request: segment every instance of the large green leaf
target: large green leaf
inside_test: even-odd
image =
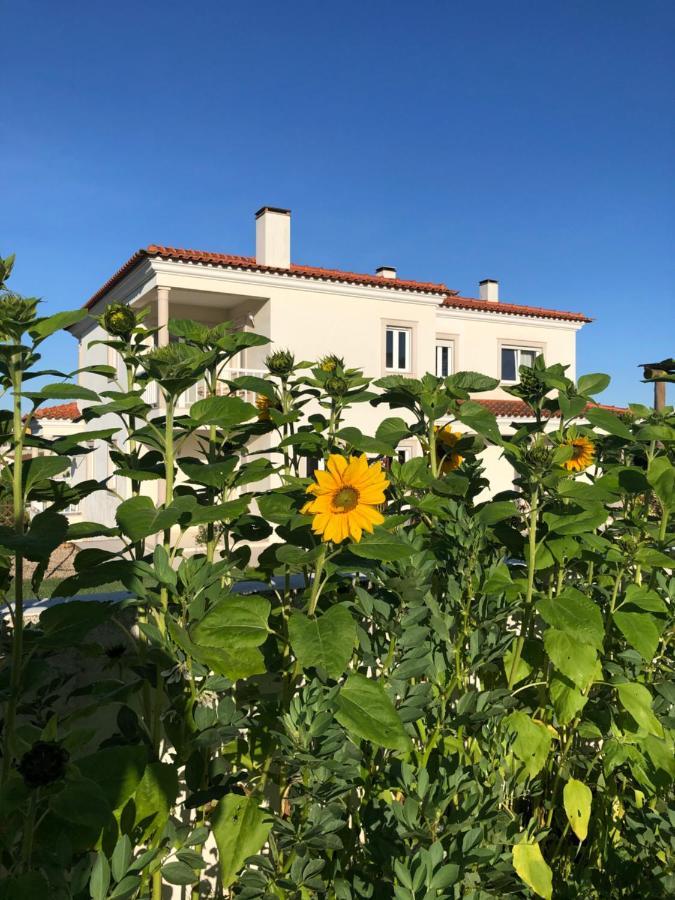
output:
[[[613,613],[614,622],[623,634],[630,645],[635,648],[646,661],[650,662],[655,656],[659,641],[661,632],[656,619],[646,611],[632,612],[620,610]]]
[[[558,723],[566,726],[584,707],[588,699],[587,695],[583,694],[577,689],[572,681],[560,672],[554,671],[549,682],[549,692]]]
[[[586,413],[587,420],[595,427],[612,435],[620,437],[626,440],[632,440],[633,436],[629,427],[617,416],[613,413],[607,410],[599,408],[591,408]]]
[[[655,493],[659,498],[666,509],[671,510],[675,505],[675,468],[666,456],[657,456],[650,463],[647,472],[647,478]]]
[[[271,607],[269,601],[258,595],[229,595],[216,601],[200,621],[190,629],[190,635],[193,641],[199,645],[226,650],[232,654],[248,648],[256,648],[264,642],[269,634],[268,619]]]
[[[218,850],[222,887],[226,888],[234,882],[237,874],[242,868],[247,858],[256,855],[265,844],[271,827],[271,822],[264,811],[253,797],[234,794],[227,794],[218,804],[212,819],[212,827]]]
[[[558,629],[566,632],[575,639],[601,649],[604,637],[604,627],[601,609],[578,590],[573,588],[567,588],[556,598],[544,597],[537,602],[537,609],[546,623]]]
[[[544,643],[547,654],[557,668],[565,675],[573,681],[576,686],[582,690],[586,688],[595,675],[597,657],[595,648],[587,644],[581,643],[567,632],[552,628],[548,628],[544,635]]]
[[[594,373],[580,376],[577,382],[577,389],[578,393],[587,396],[591,396],[602,392],[609,386],[611,379],[609,375],[602,373]]]
[[[68,521],[66,517],[47,510],[34,516],[30,523],[28,531],[22,534],[16,533],[13,529],[0,527],[0,546],[5,547],[11,551],[19,553],[29,560],[37,562],[43,562],[48,560],[52,552],[65,541],[68,530]]]
[[[66,603],[62,603],[49,607],[43,611],[40,617],[40,624],[44,632],[40,642],[42,648],[73,647],[80,643],[92,629],[102,624],[113,614],[114,610],[109,603],[99,603],[74,600]]]
[[[584,841],[588,834],[588,827],[590,819],[592,799],[592,792],[584,783],[571,777],[565,785],[563,792],[563,801],[566,814],[572,830],[580,841]]]
[[[538,896],[550,900],[552,896],[552,871],[544,859],[538,843],[522,843],[514,845],[512,853],[514,869],[523,882]]]
[[[121,808],[135,791],[143,775],[147,761],[147,752],[143,746],[124,746],[107,747],[75,762],[84,777],[98,784],[113,810]]]
[[[447,378],[445,383],[451,388],[472,393],[482,392],[486,391],[493,390],[499,386],[499,380],[473,371],[461,371],[452,375]]]
[[[410,434],[410,427],[401,417],[388,417],[381,422],[376,431],[375,435],[377,439],[393,447],[397,447],[398,443]]]
[[[143,824],[144,828],[141,840],[145,840],[151,833],[160,834],[168,820],[169,814],[178,794],[179,785],[177,771],[173,764],[159,762],[152,762],[146,767],[134,793],[135,825]]]
[[[44,480],[51,479],[60,474],[70,467],[70,459],[67,457],[53,456],[39,456],[24,461],[22,467],[22,475],[25,494],[28,494],[33,486]]]
[[[206,425],[215,425],[221,428],[228,429],[250,420],[258,415],[258,411],[255,406],[242,400],[241,398],[233,396],[214,397],[201,400],[193,404],[190,409],[190,416],[195,423],[201,426]]]
[[[54,813],[66,822],[91,828],[101,830],[109,823],[112,812],[111,806],[100,786],[94,781],[84,778],[67,781],[63,789],[49,798],[49,804]]]
[[[81,308],[76,310],[60,312],[48,317],[38,319],[29,329],[31,335],[35,338],[42,340],[59,330],[66,329],[82,320],[89,315],[89,311],[85,308]]]
[[[215,674],[225,676],[233,681],[259,674],[263,674],[266,670],[263,656],[257,648],[252,646],[226,649],[199,645],[193,642],[187,632],[171,617],[167,617],[167,625],[169,633],[176,644],[189,656],[211,669]]]
[[[371,741],[375,744],[390,749],[404,751],[410,750],[411,743],[396,709],[386,693],[382,683],[358,674],[352,674],[348,678],[338,694],[336,718],[350,733],[359,738]]]
[[[572,510],[562,515],[551,513],[545,513],[543,517],[550,531],[554,532],[559,535],[575,535],[593,531],[605,522],[609,514],[603,506],[594,506],[577,512]]]
[[[524,712],[517,711],[509,715],[507,722],[509,727],[516,735],[512,748],[515,755],[524,765],[527,774],[531,777],[536,776],[546,763],[552,740],[551,733],[543,723],[534,720]]]
[[[496,418],[493,413],[478,403],[471,401],[466,401],[461,404],[457,417],[460,421],[473,431],[485,436],[494,443],[501,444],[501,437]]]
[[[330,677],[337,678],[343,673],[352,653],[356,637],[356,623],[347,606],[342,603],[329,608],[325,613],[316,618],[307,616],[297,610],[291,615],[288,626],[290,642],[293,650],[301,666],[305,669],[311,667],[322,667]]]
[[[180,511],[177,507],[158,508],[148,496],[140,495],[124,501],[117,507],[116,516],[117,523],[123,532],[134,542],[142,540],[174,525],[179,521]]]
[[[633,718],[641,728],[658,737],[664,737],[663,727],[652,711],[652,697],[647,687],[642,684],[634,682],[615,685],[620,703]]]
[[[29,394],[31,399],[64,400],[87,400],[96,402],[100,399],[97,393],[78,384],[67,382],[57,382],[42,386],[39,392]]]
[[[415,548],[406,542],[382,529],[378,528],[371,534],[365,534],[360,542],[351,543],[348,548],[351,552],[360,557],[385,561],[393,561],[403,559],[415,553]]]

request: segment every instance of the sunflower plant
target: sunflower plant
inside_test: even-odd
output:
[[[569,376],[539,357],[510,391],[533,409],[532,421],[503,427],[474,397],[498,383],[476,372],[381,379],[373,385],[339,356],[298,362],[288,350],[271,350],[264,377],[232,377],[231,361],[242,348],[266,343],[257,335],[182,320],[169,323],[174,343],[154,350],[154,330],[116,306],[100,322],[119,365],[100,368],[101,394],[82,395],[85,425],[113,416],[118,428],[84,432],[106,442],[116,479],[93,488],[119,491],[115,529],[69,525],[62,513],[74,490],[57,484],[53,469],[84,450],[77,438],[50,446],[44,471],[12,465],[36,439],[26,434],[21,409],[79,389],[67,380],[30,394],[23,382],[45,335],[76,318],[39,320],[36,303],[7,305],[2,386],[12,401],[12,414],[1,418],[4,459],[0,490],[17,499],[12,525],[0,529],[2,584],[18,591],[5,639],[9,655],[0,679],[4,708],[0,896],[103,900],[160,900],[173,888],[198,898],[324,898],[330,900],[525,897],[586,898],[667,896],[673,893],[673,580],[675,413],[634,404],[621,414],[597,405],[606,375]],[[49,607],[36,625],[24,626],[19,582],[23,558],[44,562],[64,535],[112,536],[109,549],[80,549],[74,574],[53,591],[70,601]],[[481,459],[486,447],[504,456],[516,472],[512,491],[491,491]],[[373,434],[365,434],[348,423],[354,406],[389,410]],[[83,598],[91,589],[120,579],[128,590],[124,601],[91,604]],[[26,526],[24,504],[36,497],[48,508]],[[201,395],[187,409],[177,399],[199,384]]]

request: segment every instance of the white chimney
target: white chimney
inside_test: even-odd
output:
[[[491,302],[499,302],[499,283],[497,280],[489,279],[485,279],[479,282],[479,296],[480,300]]]
[[[383,278],[392,279],[397,279],[397,272],[396,268],[388,266],[381,266],[376,269],[376,275]]]
[[[290,234],[291,214],[290,210],[264,206],[256,214],[256,262],[261,265],[277,268],[288,269],[291,261],[290,252]]]

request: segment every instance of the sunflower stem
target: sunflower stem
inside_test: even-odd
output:
[[[327,544],[323,543],[316,564],[312,586],[308,611],[308,615],[313,617],[315,613],[316,607],[318,601],[321,583],[321,579],[326,561],[327,551]]]

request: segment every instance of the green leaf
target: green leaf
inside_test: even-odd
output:
[[[403,559],[415,553],[415,548],[402,540],[380,528],[376,528],[372,534],[364,533],[361,542],[348,544],[348,549],[357,556],[368,559],[373,559],[385,561],[393,561]]]
[[[359,738],[371,741],[375,744],[390,749],[404,751],[410,750],[411,743],[396,709],[386,693],[383,684],[359,674],[350,674],[338,695],[336,719],[352,734]]]
[[[331,678],[338,678],[344,671],[351,657],[356,637],[356,623],[346,605],[339,604],[330,607],[325,613],[316,618],[311,618],[298,611],[291,615],[288,626],[289,636],[292,648],[301,666],[305,669],[311,667],[322,667]]]
[[[545,764],[548,756],[552,740],[552,734],[543,723],[534,720],[524,712],[517,711],[508,715],[507,724],[516,736],[512,749],[517,758],[522,762],[529,777],[535,777]]]
[[[549,681],[549,692],[557,720],[560,725],[567,725],[586,705],[588,697],[580,692],[571,680],[559,672],[554,671]]]
[[[363,435],[361,431],[354,427],[346,427],[337,432],[336,437],[352,447],[351,449],[386,457],[394,454],[395,446],[378,439]]]
[[[671,569],[675,568],[675,559],[669,556],[664,553],[653,548],[640,547],[635,556],[636,562],[643,567],[652,568],[656,567],[661,568]]]
[[[593,531],[605,522],[608,517],[609,513],[603,506],[595,506],[579,511],[571,510],[563,516],[551,513],[545,513],[543,517],[550,531],[560,535],[575,535]]]
[[[587,837],[591,811],[592,791],[581,781],[571,778],[566,784],[563,791],[563,802],[565,811],[572,830],[580,841],[584,841]]]
[[[233,396],[213,397],[198,401],[190,407],[190,417],[198,425],[215,425],[221,428],[228,429],[257,417],[258,411],[255,406],[242,400],[241,398]]]
[[[39,392],[28,394],[32,399],[36,399],[40,398],[50,400],[89,400],[95,402],[99,402],[99,397],[97,393],[78,384],[67,382],[58,382],[42,386]]]
[[[143,775],[147,760],[147,753],[144,747],[126,745],[106,748],[76,761],[76,765],[84,777],[98,784],[112,809],[116,810],[122,807],[134,792]]]
[[[73,647],[79,644],[93,628],[97,627],[109,619],[114,611],[109,604],[80,601],[74,600],[49,607],[43,611],[40,617],[40,624],[44,633],[40,643],[43,648]]]
[[[557,598],[542,597],[537,603],[537,609],[546,623],[559,630],[567,632],[570,636],[581,642],[591,645],[599,650],[602,646],[604,637],[604,625],[601,610],[595,603],[582,594],[579,590],[570,587],[565,589]]]
[[[617,416],[613,413],[607,410],[599,408],[592,408],[586,411],[585,417],[591,425],[612,435],[631,441],[633,440],[633,435],[629,427]]]
[[[552,896],[552,871],[544,859],[538,843],[522,843],[514,845],[512,853],[514,869],[522,881],[538,896],[550,900]]]
[[[256,648],[264,642],[269,634],[268,619],[271,607],[269,601],[257,595],[230,595],[217,600],[199,622],[190,629],[190,636],[195,643],[201,646],[223,649],[231,653],[235,653],[248,648]]]
[[[109,823],[112,812],[110,805],[105,795],[97,783],[85,778],[67,781],[63,789],[49,798],[49,804],[54,813],[66,822],[101,830]]]
[[[176,524],[180,516],[180,510],[174,507],[162,508],[157,508],[151,498],[143,495],[139,495],[124,501],[117,507],[116,520],[121,530],[134,542],[140,541]]]
[[[448,377],[445,382],[449,387],[462,391],[473,393],[488,391],[499,387],[499,380],[473,371],[460,371]]]
[[[602,392],[609,386],[611,379],[609,375],[602,373],[595,373],[580,376],[577,382],[577,389],[578,393],[588,397]]]
[[[168,630],[173,640],[185,653],[211,669],[218,675],[223,675],[234,681],[258,674],[262,674],[266,671],[263,657],[259,650],[254,647],[241,647],[233,649],[225,649],[198,645],[193,642],[187,632],[172,617],[168,616],[167,621]]]
[[[234,794],[227,794],[218,804],[212,820],[212,827],[218,850],[222,884],[223,888],[229,887],[236,879],[237,874],[242,868],[247,858],[256,855],[265,844],[271,827],[264,810],[259,807],[257,802],[253,797]]]
[[[0,546],[5,547],[13,551],[18,552],[31,561],[40,562],[47,561],[54,550],[64,542],[68,531],[68,521],[66,517],[47,510],[34,516],[26,533],[19,534],[8,528],[0,528]]]
[[[666,509],[671,510],[675,505],[675,468],[666,456],[658,456],[651,460],[647,472],[647,478],[655,493]]]
[[[579,689],[585,690],[595,675],[597,657],[595,648],[587,644],[581,643],[567,632],[552,628],[548,628],[544,635],[544,646],[549,657],[557,668],[573,682]]]
[[[493,413],[481,405],[472,401],[465,401],[461,405],[456,417],[470,429],[477,433],[485,436],[494,443],[501,444],[501,437],[496,418]]]
[[[655,656],[660,637],[661,631],[655,618],[645,611],[635,612],[628,612],[620,610],[613,613],[613,618],[616,625],[623,634],[630,645],[637,650],[646,662],[650,662]]]
[[[135,820],[135,826],[145,823],[141,842],[146,840],[152,834],[161,834],[177,797],[179,788],[177,772],[175,766],[168,763],[152,762],[146,768],[134,794]]]
[[[513,501],[494,501],[484,504],[477,513],[477,518],[484,524],[488,526],[507,519],[519,516],[519,512]]]
[[[616,688],[619,700],[624,709],[630,714],[639,726],[649,733],[659,737],[664,737],[663,727],[652,711],[652,697],[647,687],[641,684],[633,682],[629,683],[617,684]]]
[[[121,881],[126,873],[132,860],[132,848],[130,839],[128,835],[122,834],[118,840],[112,855],[111,861],[112,867],[112,874],[115,882]]]
[[[42,340],[59,330],[66,329],[75,324],[81,321],[89,315],[89,311],[83,308],[75,310],[60,312],[48,317],[38,319],[29,329],[31,336]]]
[[[129,900],[136,892],[141,882],[141,877],[134,875],[126,875],[108,896],[108,900]]]
[[[24,461],[22,467],[22,475],[25,495],[27,495],[34,485],[46,480],[51,479],[60,474],[70,467],[70,460],[68,457],[50,456],[39,456]]]
[[[377,439],[393,447],[397,447],[401,440],[405,439],[410,433],[410,427],[401,417],[390,417],[383,420],[377,428],[375,435]]]
[[[200,878],[200,874],[195,872],[184,862],[177,861],[169,863],[161,867],[161,872],[164,879],[171,884],[180,885],[187,885],[197,882]]]
[[[100,850],[97,854],[92,870],[89,884],[91,900],[105,900],[110,883],[111,873],[108,861],[104,853]]]
[[[660,769],[668,774],[671,779],[675,779],[675,757],[673,753],[672,740],[669,744],[666,740],[662,740],[650,734],[644,738],[642,742],[652,763],[656,769]]]
[[[222,489],[236,468],[237,460],[236,456],[232,456],[227,459],[209,464],[200,462],[191,458],[178,460],[178,465],[181,469],[193,483],[213,487],[217,489]]]

